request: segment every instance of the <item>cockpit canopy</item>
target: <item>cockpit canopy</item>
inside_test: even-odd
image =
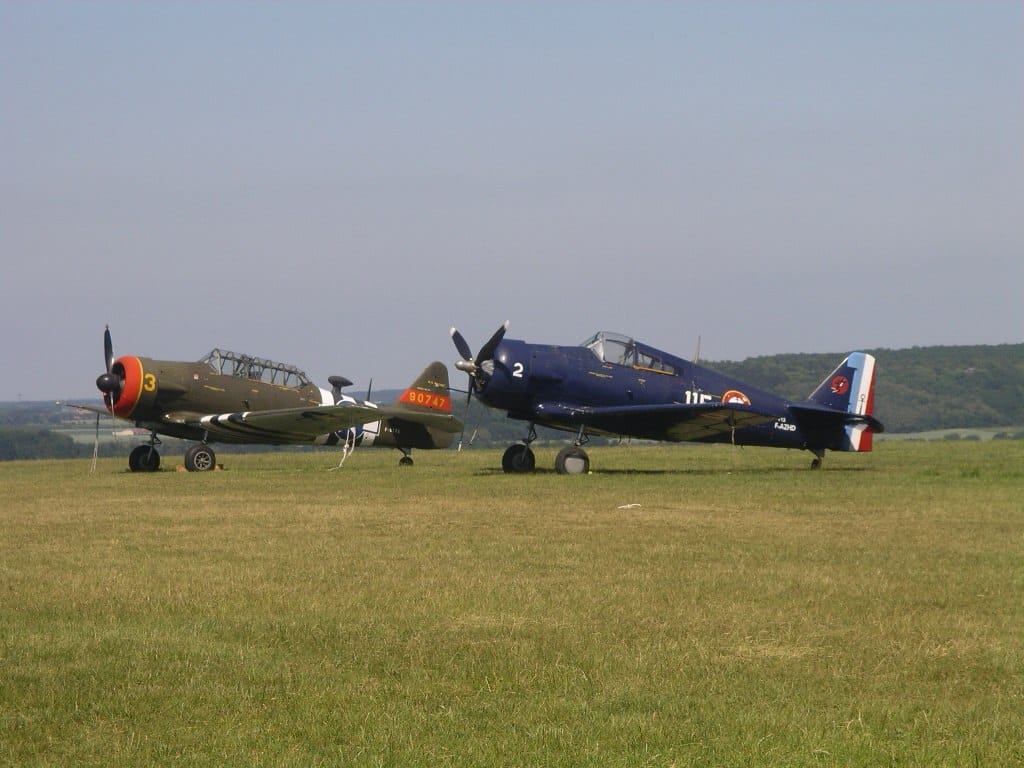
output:
[[[588,348],[603,362],[624,365],[633,365],[635,343],[633,339],[622,334],[601,331],[595,334],[580,345]]]
[[[218,374],[254,380],[297,389],[312,384],[306,373],[294,366],[275,362],[271,360],[215,348],[199,361],[208,364]]]
[[[602,362],[626,366],[673,375],[681,375],[682,371],[681,361],[651,347],[637,342],[632,338],[619,333],[601,331],[597,333],[580,345],[590,349]]]

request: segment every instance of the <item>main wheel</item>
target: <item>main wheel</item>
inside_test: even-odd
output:
[[[516,443],[508,447],[504,453],[502,459],[502,468],[507,473],[524,473],[533,471],[535,467],[535,457],[528,445]]]
[[[197,444],[190,447],[186,452],[184,456],[184,464],[187,471],[192,472],[200,472],[209,471],[215,468],[216,464],[216,457],[214,451],[208,446],[204,444]]]
[[[403,455],[399,460],[399,466],[413,466],[414,462],[411,456]]]
[[[160,461],[160,457],[158,452],[154,447],[147,445],[140,445],[131,451],[129,458],[129,467],[132,472],[154,472],[159,469]]]
[[[586,452],[579,446],[574,445],[563,448],[557,455],[555,461],[555,469],[558,474],[586,474],[589,470],[589,458]]]

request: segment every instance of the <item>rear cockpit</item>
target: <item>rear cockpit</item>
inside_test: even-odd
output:
[[[637,342],[629,336],[611,332],[598,332],[580,345],[590,349],[601,362],[625,366],[672,375],[681,375],[682,371],[681,361],[658,350]]]
[[[198,362],[209,364],[214,372],[221,375],[238,377],[296,389],[310,385],[311,381],[305,372],[294,366],[280,363],[266,359],[219,349],[214,349]]]

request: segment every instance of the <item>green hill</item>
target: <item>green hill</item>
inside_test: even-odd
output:
[[[1024,344],[1001,345],[947,346],[893,350],[887,349],[865,350],[876,356],[876,415],[885,425],[888,432],[919,432],[940,429],[1024,425]],[[750,382],[786,397],[797,399],[806,397],[843,357],[845,353],[791,354],[751,358],[740,362],[710,362],[706,366]]]

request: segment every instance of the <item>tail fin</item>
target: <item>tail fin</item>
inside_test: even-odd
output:
[[[394,405],[403,409],[415,412],[439,411],[450,415],[452,411],[447,367],[443,363],[435,361],[427,366],[413,384],[402,393]]]
[[[884,431],[883,424],[873,417],[874,407],[875,360],[871,354],[853,352],[810,394],[809,401],[820,408],[847,414],[841,424],[844,433],[836,450],[857,451],[870,451],[872,447],[872,434]]]
[[[436,361],[427,366],[413,384],[402,393],[389,410],[392,417],[402,422],[401,432],[410,443],[410,447],[425,448],[446,448],[451,444],[454,434],[462,430],[462,423],[453,416],[449,386],[448,369],[443,363]]]

